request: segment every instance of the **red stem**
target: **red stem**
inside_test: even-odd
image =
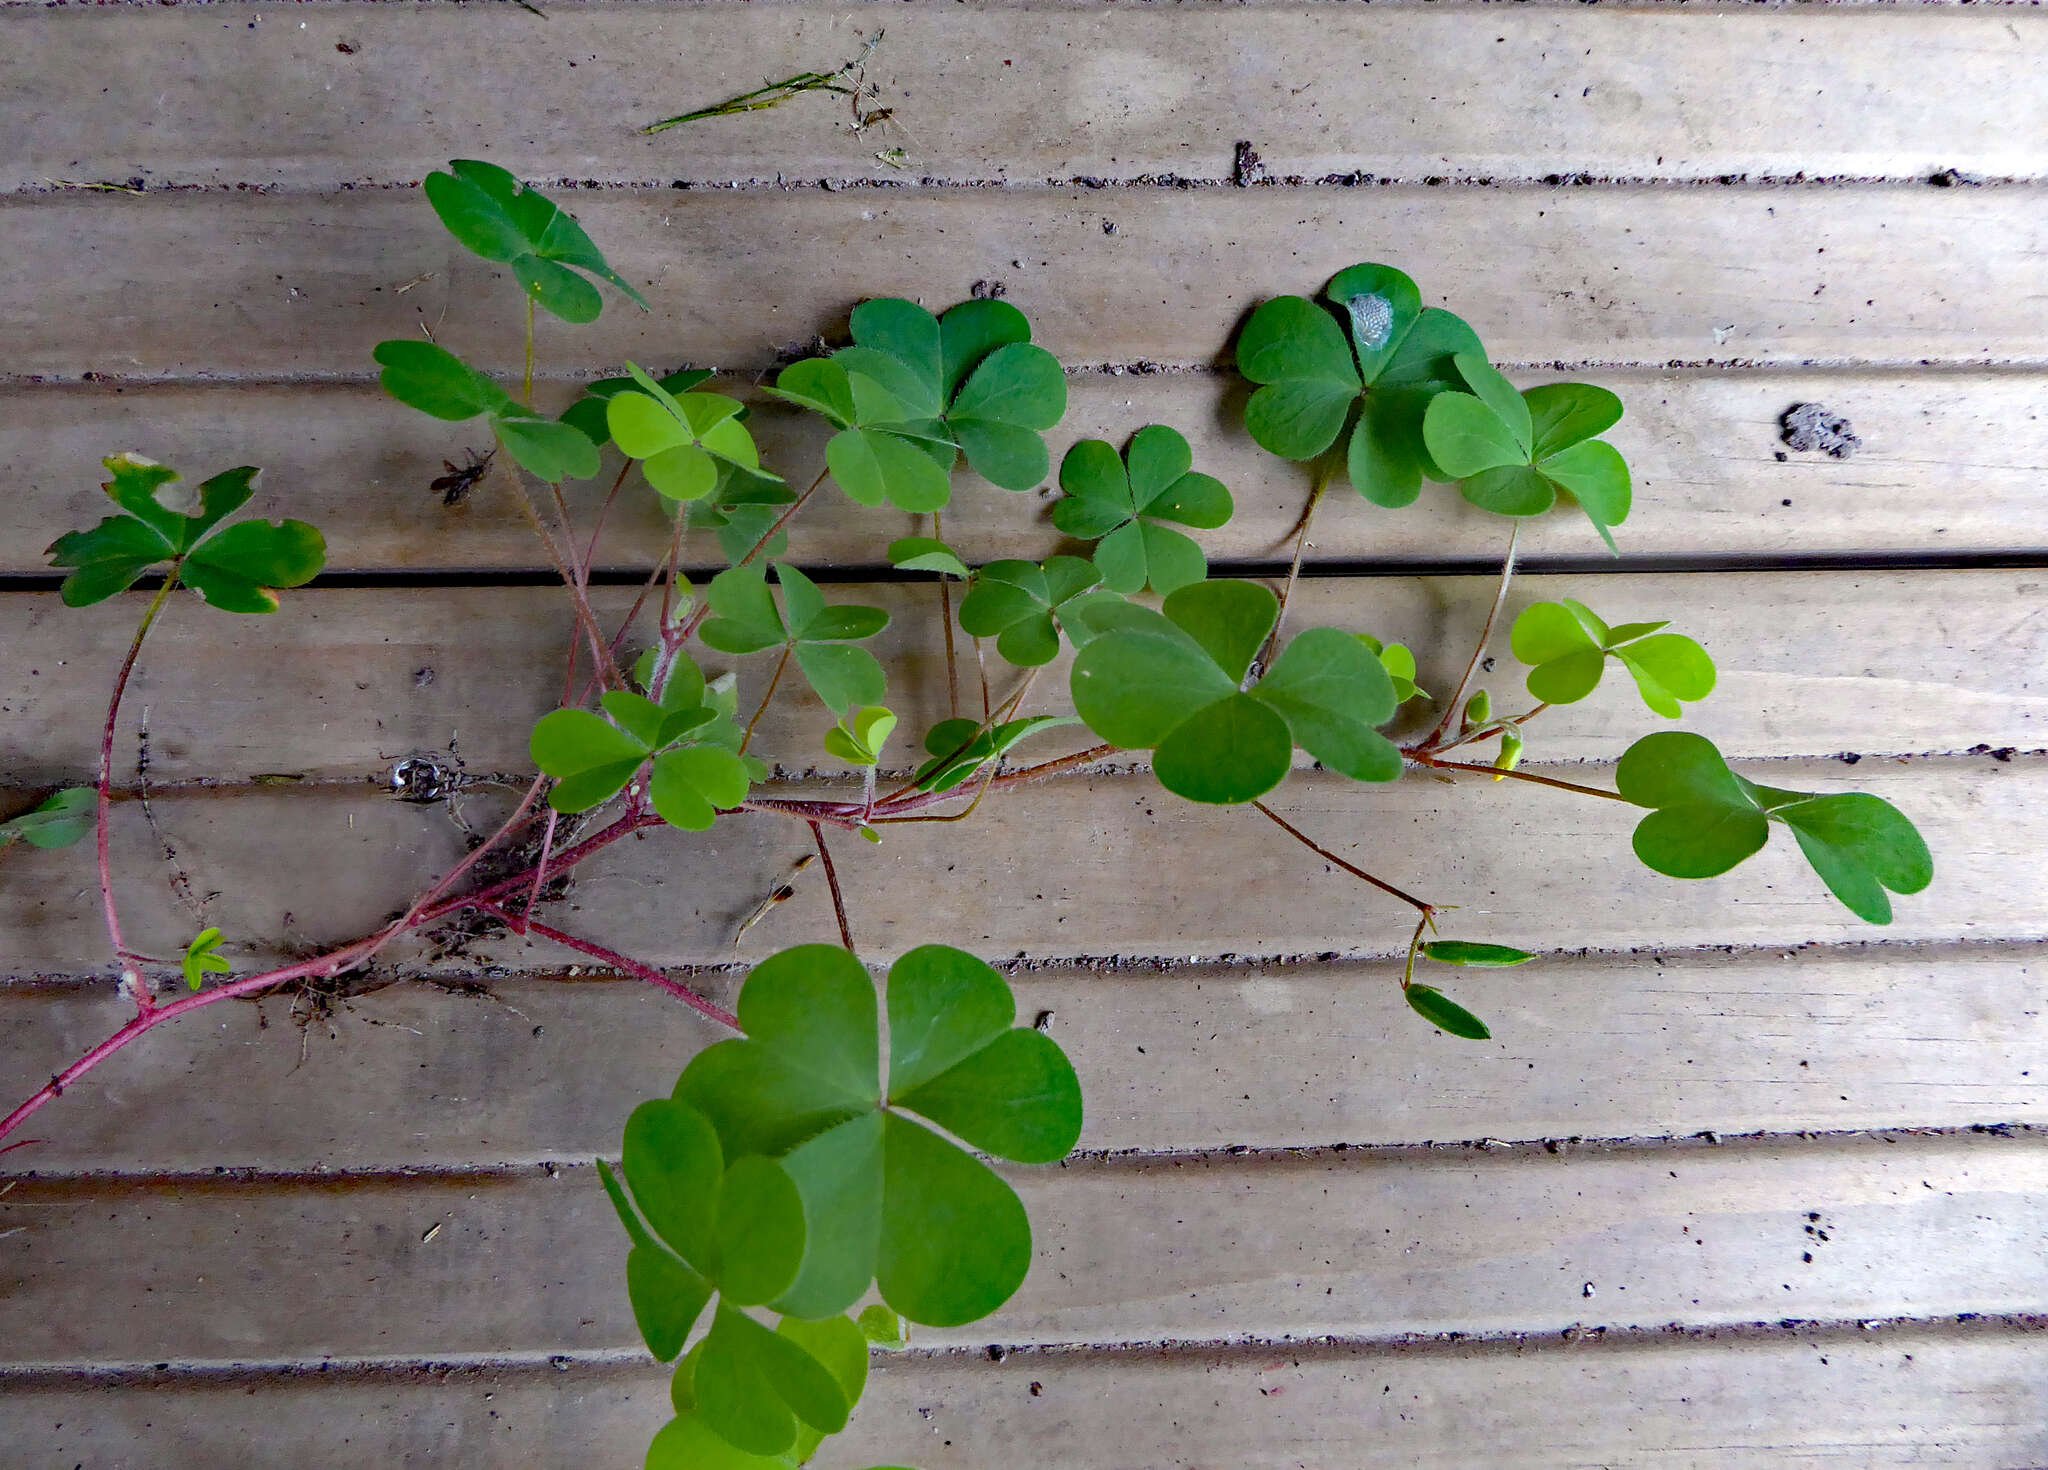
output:
[[[821,828],[818,822],[813,820],[809,824],[822,861],[843,945],[849,952],[855,952],[855,946],[852,936],[842,893],[834,864]]]
[[[736,1031],[741,1029],[738,1019],[658,970],[596,943],[578,938],[539,922],[521,918],[498,904],[484,903],[475,906],[517,928],[522,922],[532,934],[595,959],[611,967],[649,982],[682,1000],[704,1015]]]

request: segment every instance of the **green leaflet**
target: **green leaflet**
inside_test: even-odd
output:
[[[1401,644],[1384,644],[1378,639],[1368,634],[1356,634],[1361,644],[1378,657],[1392,680],[1397,706],[1417,697],[1428,699],[1430,695],[1416,684],[1417,666],[1413,651]]]
[[[208,973],[229,974],[232,970],[230,963],[216,952],[225,937],[219,928],[209,927],[200,932],[188,945],[182,960],[182,971],[190,990],[200,990]]]
[[[771,392],[829,419],[839,430],[827,445],[827,465],[836,483],[860,504],[920,512],[941,510],[950,499],[950,472],[962,453],[976,473],[1002,488],[1027,491],[1042,482],[1050,467],[1042,433],[1056,425],[1067,407],[1064,373],[1053,355],[1030,343],[1030,325],[1021,312],[1003,301],[962,302],[939,319],[909,300],[884,299],[865,302],[851,314],[852,345],[825,358],[802,361],[784,370]]]
[[[982,723],[960,717],[939,722],[925,737],[925,750],[934,758],[918,769],[914,779],[915,789],[944,792],[963,784],[988,764],[1031,736],[1048,729],[1081,724],[1077,718],[1060,716],[1035,716],[998,724],[984,730]]]
[[[1207,577],[1207,561],[1198,544],[1166,523],[1211,530],[1228,522],[1234,510],[1230,494],[1220,481],[1192,470],[1192,454],[1184,437],[1169,427],[1153,424],[1138,431],[1121,459],[1105,440],[1083,440],[1072,447],[1062,461],[1059,480],[1065,497],[1053,507],[1053,523],[1067,535],[1098,542],[1093,559],[1105,586],[1119,593],[1134,593],[1149,588],[1163,595]]]
[[[1454,368],[1470,392],[1445,392],[1429,402],[1423,419],[1424,441],[1446,477],[1458,481],[1465,498],[1478,507],[1513,517],[1531,517],[1549,510],[1561,492],[1575,499],[1612,551],[1616,551],[1611,529],[1628,517],[1632,492],[1626,463],[1615,448],[1596,437],[1622,418],[1621,401],[1608,390],[1587,384],[1553,384],[1518,393],[1477,351],[1455,355]]]
[[[826,752],[852,765],[873,767],[880,765],[881,751],[899,722],[897,715],[884,706],[855,711],[826,733],[824,744]]]
[[[1535,957],[1528,952],[1506,946],[1466,941],[1433,941],[1422,946],[1420,952],[1425,959],[1454,966],[1491,968],[1517,966],[1531,961]]]
[[[679,654],[659,703],[633,691],[613,690],[602,696],[603,716],[585,709],[559,709],[543,717],[534,728],[529,747],[539,770],[557,780],[548,800],[554,809],[568,814],[590,810],[616,797],[651,759],[648,796],[657,813],[671,825],[690,831],[708,830],[719,811],[734,809],[745,800],[752,781],[762,775],[736,752],[740,737],[728,706],[709,688],[695,662]]]
[[[1404,988],[1404,995],[1412,1009],[1443,1031],[1463,1040],[1490,1040],[1490,1031],[1483,1021],[1433,987],[1412,982]]]
[[[972,575],[957,553],[944,542],[933,538],[911,537],[892,541],[886,550],[892,567],[901,570],[931,571],[962,580]]]
[[[436,343],[401,338],[379,343],[371,356],[381,366],[380,383],[391,396],[433,417],[454,423],[485,415],[496,437],[513,459],[541,479],[551,482],[591,478],[601,466],[597,447],[583,430],[563,420],[545,418],[520,404],[488,377]]]
[[[1526,682],[1531,695],[1549,704],[1581,701],[1598,686],[1610,655],[1629,669],[1647,706],[1657,713],[1675,719],[1682,715],[1680,701],[1699,701],[1712,692],[1716,682],[1716,669],[1701,645],[1684,635],[1660,633],[1664,622],[1641,622],[1611,627],[1581,603],[1567,600],[1534,603],[1516,619],[1510,643],[1517,659],[1533,666]]]
[[[727,1159],[715,1130],[704,1114],[678,1101],[643,1102],[626,1124],[621,1170],[625,1187],[600,1163],[602,1179],[633,1244],[628,1260],[628,1289],[637,1322],[651,1351],[663,1362],[673,1359],[716,1295],[711,1329],[686,1364],[692,1407],[705,1428],[734,1448],[754,1456],[779,1456],[797,1445],[801,1425],[820,1437],[843,1429],[859,1386],[852,1392],[799,1334],[772,1332],[741,1309],[786,1292],[801,1268],[807,1246],[807,1215],[796,1185],[781,1164],[756,1154]],[[810,1341],[831,1351],[831,1331],[817,1323]]]
[[[798,569],[783,562],[774,565],[785,608],[778,610],[762,567],[757,563],[727,569],[712,580],[707,594],[714,616],[703,624],[700,635],[707,646],[733,655],[786,646],[819,698],[844,720],[856,706],[880,705],[886,691],[886,676],[879,662],[867,650],[851,646],[884,630],[889,620],[887,612],[863,605],[827,605],[815,584]]]
[[[475,160],[454,160],[449,171],[430,173],[423,188],[439,219],[462,246],[485,259],[510,264],[525,294],[540,308],[571,323],[588,323],[601,315],[603,296],[579,271],[615,286],[644,310],[648,307],[642,295],[612,268],[580,225],[554,202],[518,181],[502,167]]]
[[[1381,661],[1355,635],[1328,628],[1311,629],[1294,638],[1257,684],[1241,692],[1238,685],[1278,619],[1278,599],[1259,583],[1202,582],[1169,595],[1160,613],[1129,605],[1095,621],[1102,631],[1077,654],[1070,682],[1077,713],[1101,739],[1126,748],[1154,748],[1154,771],[1166,788],[1192,800],[1227,805],[1255,800],[1284,780],[1296,744],[1329,768],[1358,780],[1391,781],[1403,770],[1399,750],[1374,728],[1392,718],[1396,705],[1393,683]]]
[[[314,527],[294,519],[281,522],[247,521],[216,531],[220,522],[250,500],[256,468],[239,467],[211,477],[197,488],[193,514],[172,509],[163,492],[180,478],[177,472],[136,454],[120,454],[103,461],[112,478],[102,487],[121,512],[84,531],[68,532],[46,549],[56,567],[69,570],[59,592],[67,607],[88,606],[126,590],[151,567],[170,561],[179,577],[210,604],[225,611],[260,615],[278,609],[277,589],[303,586],[324,567],[325,540]]]
[[[605,399],[605,427],[611,441],[630,458],[640,461],[643,475],[651,487],[671,501],[688,502],[744,495],[749,503],[786,503],[794,499],[778,476],[760,468],[758,449],[743,422],[743,405],[726,395],[691,391],[676,394],[631,362],[627,364],[631,386],[608,394]]]
[[[973,956],[941,945],[913,949],[892,966],[886,991],[892,1054],[884,1090],[874,987],[862,965],[842,948],[813,944],[785,951],[755,967],[737,1007],[747,1039],[722,1042],[699,1055],[683,1072],[674,1096],[712,1119],[727,1157],[757,1154],[778,1158],[800,1191],[811,1235],[797,1282],[774,1304],[793,1315],[816,1318],[843,1312],[875,1281],[889,1306],[913,1321],[952,1326],[984,1316],[1012,1295],[1030,1263],[1030,1228],[1013,1190],[981,1162],[914,1119],[921,1115],[977,1149],[1015,1162],[1052,1162],[1070,1151],[1081,1127],[1081,1101],[1071,1068],[1055,1042],[1034,1030],[1012,1026],[1015,1003],[1001,977]]]
[[[1039,564],[1014,559],[995,562],[979,569],[959,609],[960,626],[972,637],[995,637],[998,652],[1010,663],[1026,667],[1043,666],[1058,655],[1062,630],[1077,648],[1092,636],[1087,611],[1122,599],[1099,588],[1101,574],[1094,565],[1075,557],[1054,556]]]
[[[39,849],[56,849],[72,845],[94,831],[97,818],[97,789],[90,787],[61,789],[32,809],[0,823],[0,849],[19,840]]]
[[[1671,731],[1647,736],[1630,747],[1617,768],[1617,790],[1630,802],[1653,809],[1634,830],[1633,845],[1638,858],[1655,871],[1679,878],[1706,878],[1726,872],[1764,846],[1772,822],[1789,826],[1808,861],[1832,893],[1860,918],[1876,925],[1891,921],[1889,894],[1920,893],[1933,879],[1932,857],[1914,826],[1888,802],[1870,794],[1811,795],[1755,785],[1734,773],[1710,741],[1692,733]]]
[[[595,380],[585,386],[582,396],[560,415],[561,421],[571,424],[586,434],[600,449],[611,442],[607,413],[610,400],[621,393],[638,389],[638,381],[630,376],[617,376]],[[714,375],[708,370],[690,369],[668,374],[655,381],[666,394],[679,396],[687,394]]]
[[[1283,296],[1260,305],[1241,332],[1236,355],[1240,371],[1259,387],[1246,406],[1245,428],[1262,447],[1284,458],[1308,461],[1329,451],[1350,426],[1343,454],[1353,487],[1375,504],[1395,509],[1413,502],[1424,478],[1446,479],[1433,461],[1423,431],[1424,414],[1436,397],[1464,386],[1451,362],[1455,354],[1484,355],[1478,337],[1466,323],[1446,311],[1422,307],[1419,289],[1408,276],[1386,265],[1360,264],[1337,274],[1322,293],[1334,311],[1302,297]]]

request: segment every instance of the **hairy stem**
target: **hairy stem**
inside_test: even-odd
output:
[[[122,969],[122,981],[141,1013],[153,1009],[154,1001],[135,966],[136,957],[128,950],[119,919],[110,866],[110,827],[113,741],[122,700],[145,639],[176,585],[181,563],[175,560],[139,623],[117,673],[102,731],[97,792],[96,849],[102,908],[116,960]]]
[[[757,726],[773,698],[792,655],[794,643],[785,643],[782,653],[776,664],[771,680],[756,710],[745,728],[738,753],[744,755],[753,737]]]
[[[1310,850],[1360,880],[1414,907],[1427,918],[1435,912],[1439,906],[1428,903],[1367,872],[1318,844],[1262,802],[1256,800],[1251,804],[1261,813]]]
[[[1438,722],[1422,743],[1421,749],[1434,749],[1462,707],[1466,693],[1479,666],[1505,603],[1516,560],[1520,527],[1520,522],[1516,521],[1512,528],[1494,600],[1476,645],[1464,673],[1451,697],[1444,706]]]
[[[479,909],[503,920],[520,932],[527,932],[599,961],[608,966],[647,981],[682,1000],[700,1013],[736,1031],[742,1030],[737,1018],[659,970],[599,944],[571,935],[545,924],[516,916],[509,910],[498,904],[479,904]]]
[[[1295,543],[1289,573],[1281,591],[1275,625],[1262,650],[1260,661],[1262,665],[1270,661],[1283,629],[1291,598],[1299,578],[1312,520],[1335,475],[1335,462],[1331,461],[1317,476],[1311,495],[1292,533]]]
[[[532,405],[534,369],[535,325],[535,296],[530,292],[526,292],[524,374],[522,400],[529,409]]]
[[[1462,771],[1542,785],[1579,794],[1635,805],[1619,793],[1520,770],[1503,770],[1491,766],[1445,760],[1428,755],[1418,755],[1414,757],[1420,763],[1431,768]]]
[[[813,835],[827,880],[836,919],[844,947],[850,952],[856,952],[842,892],[835,866],[819,822],[812,819],[808,824]]]

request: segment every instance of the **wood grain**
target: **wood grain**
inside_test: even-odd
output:
[[[1630,1328],[1885,1316],[1907,1301],[1925,1316],[2027,1312],[2048,1288],[2048,1148],[2040,1140],[1992,1138],[1546,1154],[1088,1162],[1011,1173],[1034,1223],[1035,1267],[1017,1296],[990,1318],[958,1328],[917,1330],[929,1345],[1140,1343],[1561,1332],[1572,1325]],[[9,1240],[0,1326],[16,1363],[541,1353],[632,1349],[638,1338],[623,1288],[626,1241],[591,1168],[517,1177],[153,1185],[23,1179],[0,1205],[0,1228],[27,1227]],[[136,1231],[181,1243],[176,1254],[123,1250]],[[92,1313],[65,1313],[61,1303],[89,1300]]]
[[[1434,977],[1490,1019],[1492,1044],[1458,1044],[1420,1025],[1399,999],[1393,962],[1212,966],[1161,975],[1093,968],[1030,968],[1010,976],[1023,1024],[1040,1019],[1076,1063],[1088,1103],[1083,1149],[1197,1150],[1759,1132],[2048,1123],[2042,952],[2036,946],[1876,947],[1727,956],[1657,955],[1551,960],[1497,975],[1440,972]],[[630,1108],[667,1088],[688,1057],[722,1032],[639,981],[498,977],[483,995],[404,985],[357,997],[321,1018],[285,999],[221,1006],[127,1050],[39,1115],[17,1166],[41,1171],[376,1170],[541,1165],[612,1149]],[[128,1007],[109,985],[0,993],[0,1077],[35,1080],[82,1053],[124,1022]],[[704,971],[689,982],[729,1008],[741,976]]]
[[[1425,187],[1105,192],[1060,188],[844,193],[605,190],[569,200],[609,257],[655,304],[647,314],[616,303],[594,327],[543,324],[540,361],[563,374],[635,359],[751,369],[837,329],[862,297],[908,295],[943,307],[992,280],[1034,321],[1038,340],[1070,364],[1224,362],[1233,329],[1261,298],[1320,289],[1334,272],[1365,258],[1410,268],[1430,302],[1447,302],[1476,326],[1495,358],[1509,363],[1991,363],[2048,359],[2048,304],[2035,263],[2048,244],[2048,216],[2033,185],[1974,191],[1888,185],[1845,189],[1430,189]],[[317,376],[364,370],[376,341],[433,331],[442,343],[494,372],[511,372],[523,353],[516,289],[451,241],[417,192],[365,191],[323,197],[240,194],[4,198],[0,211],[12,247],[0,264],[0,326],[14,377]]]
[[[1582,373],[1621,394],[1630,412],[1610,437],[1628,456],[1635,485],[1634,510],[1619,539],[1627,554],[1744,557],[1883,552],[2041,551],[2048,466],[2048,381],[2033,373],[1681,372],[1599,369]],[[0,457],[25,534],[0,546],[0,572],[44,572],[47,540],[105,514],[99,460],[127,448],[199,477],[235,463],[264,467],[251,513],[308,518],[323,527],[335,570],[545,568],[545,559],[507,487],[489,483],[453,509],[427,488],[448,461],[490,444],[480,426],[449,426],[404,408],[369,384],[57,384],[0,389]],[[1048,440],[1055,458],[1083,437],[1123,441],[1143,423],[1171,423],[1190,438],[1197,466],[1227,482],[1237,507],[1231,524],[1200,538],[1219,559],[1281,556],[1307,495],[1308,472],[1265,455],[1241,429],[1246,385],[1228,376],[1078,374],[1071,378],[1068,416]],[[1503,536],[1498,518],[1469,509],[1450,487],[1433,487],[1411,512],[1387,513],[1340,493],[1316,519],[1309,558],[1389,560],[1498,555]],[[944,519],[948,538],[972,560],[1045,555],[1063,546],[1043,499],[999,491],[963,469]],[[792,524],[792,556],[804,565],[873,565],[922,519],[859,507],[831,486]],[[802,484],[823,464],[823,421],[782,409],[732,378],[722,385],[749,398],[765,461]],[[602,565],[647,564],[665,553],[671,531],[656,498],[635,482],[612,513],[599,558]],[[1817,402],[1850,418],[1864,445],[1848,460],[1785,450],[1779,416],[1796,403]],[[1575,510],[1525,523],[1525,553],[1583,558],[1596,571],[1607,554]],[[580,522],[587,527],[609,478],[569,489]],[[713,558],[707,537],[691,550],[698,562]],[[1554,375],[1519,371],[1526,384]]]
[[[1726,877],[1686,884],[1641,870],[1626,853],[1638,809],[1508,781],[1459,792],[1417,777],[1383,788],[1298,773],[1270,800],[1275,809],[1340,852],[1457,909],[1446,937],[1507,942],[1529,949],[1668,949],[1845,941],[2048,938],[2048,908],[2039,885],[2016,881],[2048,838],[2048,763],[1984,758],[1858,764],[1785,761],[1742,767],[1761,780],[1799,790],[1868,790],[1892,800],[1913,819],[1938,857],[1934,886],[1897,904],[1893,926],[1876,932],[1838,905],[1783,839]],[[902,825],[872,851],[843,844],[841,875],[862,956],[880,961],[938,936],[990,959],[1172,960],[1281,955],[1385,956],[1405,950],[1413,914],[1336,873],[1250,812],[1185,804],[1126,776],[1057,779],[988,801],[972,825]],[[446,811],[363,797],[343,787],[160,797],[152,806],[206,921],[227,931],[236,963],[357,937],[380,926],[465,852],[465,832]],[[708,834],[646,833],[601,853],[579,868],[560,923],[655,965],[730,963],[736,929],[811,844],[802,824],[766,815],[726,821]],[[106,941],[92,896],[91,853],[75,847],[17,865],[0,897],[0,925],[11,931],[6,977],[104,973]],[[115,856],[129,941],[150,955],[180,953],[202,917],[174,893],[161,846],[132,802],[121,805]],[[741,959],[837,935],[825,893],[812,884],[745,935]],[[502,938],[477,945],[452,966],[554,967],[564,957]],[[456,812],[477,826],[493,819],[491,799],[474,793]],[[1553,768],[1599,782],[1606,772],[1590,766]],[[1193,857],[1230,851],[1228,866]]]
[[[1499,1445],[1512,1444],[1515,1465],[1563,1470],[1593,1465],[1649,1465],[1665,1470],[1865,1470],[1936,1463],[1972,1470],[2006,1470],[2048,1458],[2041,1334],[1903,1331],[1742,1341],[1707,1334],[1660,1343],[1607,1341],[1494,1350],[1361,1351],[1292,1345],[1233,1354],[1016,1354],[1000,1365],[980,1360],[881,1360],[847,1436],[821,1452],[821,1470],[894,1463],[967,1470],[1029,1456],[1087,1470],[1293,1470],[1302,1465],[1374,1465],[1453,1470],[1487,1463]],[[173,1376],[114,1387],[51,1383],[10,1390],[12,1443],[34,1466],[113,1462],[143,1470],[205,1464],[227,1470],[266,1470],[281,1462],[379,1470],[395,1464],[458,1463],[486,1468],[634,1464],[669,1413],[666,1374],[651,1367],[586,1366],[568,1360],[521,1369],[400,1370],[368,1376],[318,1371],[205,1381]]]
[[[2040,176],[2048,164],[2048,112],[2038,94],[2006,83],[2048,66],[2048,27],[2027,10],[1782,10],[1748,14],[1629,11],[1334,10],[1314,5],[1262,6],[1251,45],[1236,13],[1033,5],[890,13],[819,4],[748,7],[635,4],[563,7],[547,24],[512,9],[232,5],[159,12],[132,7],[11,13],[0,78],[22,121],[0,189],[68,180],[317,188],[419,178],[452,156],[485,155],[530,177],[617,180],[1011,180],[1155,174],[1230,179],[1235,141],[1249,132],[1272,176],[1366,173],[1383,178],[1532,178],[1562,174],[1699,179],[1748,174],[1922,177],[1942,168],[1995,176]],[[638,126],[725,98],[759,80],[838,65],[886,26],[867,75],[894,118],[856,133],[847,99],[826,94],[645,138]],[[102,93],[150,99],[147,109],[97,105]]]

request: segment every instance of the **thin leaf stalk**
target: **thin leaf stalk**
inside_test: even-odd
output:
[[[102,730],[96,796],[96,856],[103,912],[115,958],[122,970],[122,984],[141,1013],[148,1013],[155,1005],[136,965],[140,958],[128,950],[119,917],[111,873],[110,832],[113,745],[120,708],[131,676],[147,636],[176,586],[183,559],[174,560],[140,621],[117,672]]]

